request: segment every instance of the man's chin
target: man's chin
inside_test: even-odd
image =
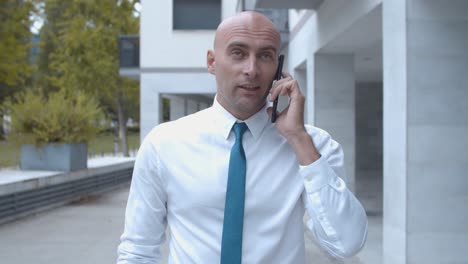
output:
[[[260,100],[262,101],[257,101],[253,103],[252,102],[248,103],[243,103],[239,104],[239,108],[242,112],[250,114],[254,114],[264,107],[263,106],[266,104],[266,100]]]

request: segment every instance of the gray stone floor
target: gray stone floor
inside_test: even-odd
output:
[[[43,264],[68,264],[83,263],[92,264],[115,263],[116,257],[116,250],[123,227],[124,214],[128,190],[128,186],[99,196],[95,196],[75,203],[51,210],[13,222],[0,225],[0,264],[24,264],[28,263]],[[356,264],[361,263],[376,264],[381,263],[382,241],[382,219],[381,214],[369,216],[369,231],[367,245],[357,256],[345,261],[332,260],[314,244],[312,236],[308,233],[305,234],[306,247],[309,263],[332,264],[338,263],[349,264]],[[167,257],[167,246],[163,250]]]

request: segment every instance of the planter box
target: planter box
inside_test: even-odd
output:
[[[37,148],[35,145],[25,144],[21,146],[20,170],[38,170],[61,171],[73,171],[87,168],[87,147],[86,143],[49,143]]]

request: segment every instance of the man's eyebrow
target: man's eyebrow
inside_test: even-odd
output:
[[[249,48],[249,45],[246,44],[242,42],[232,42],[234,43],[230,43],[227,48],[230,49],[236,47],[247,49]],[[271,50],[275,52],[275,53],[277,52],[277,48],[273,45],[268,45],[263,47],[262,46],[259,50],[263,51],[267,50]]]
[[[273,50],[275,52],[277,51],[276,47],[272,45],[268,45],[268,46],[261,47],[260,50]]]
[[[236,47],[244,48],[248,48],[250,47],[246,44],[241,42],[232,42],[234,43],[230,43],[228,46],[228,49]]]

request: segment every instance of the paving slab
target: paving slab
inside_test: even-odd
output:
[[[119,243],[119,238],[123,230],[125,209],[129,185],[114,191],[96,196],[91,196],[84,200],[5,224],[0,225],[0,263],[5,264],[49,264],[53,263],[68,264],[86,263],[91,264],[116,263],[117,247]],[[308,263],[329,264],[381,264],[382,242],[382,216],[369,216],[369,234],[366,246],[357,256],[343,261],[330,258],[315,245],[313,237],[309,232],[305,232],[306,251]],[[164,244],[163,251],[166,264],[168,249]]]

